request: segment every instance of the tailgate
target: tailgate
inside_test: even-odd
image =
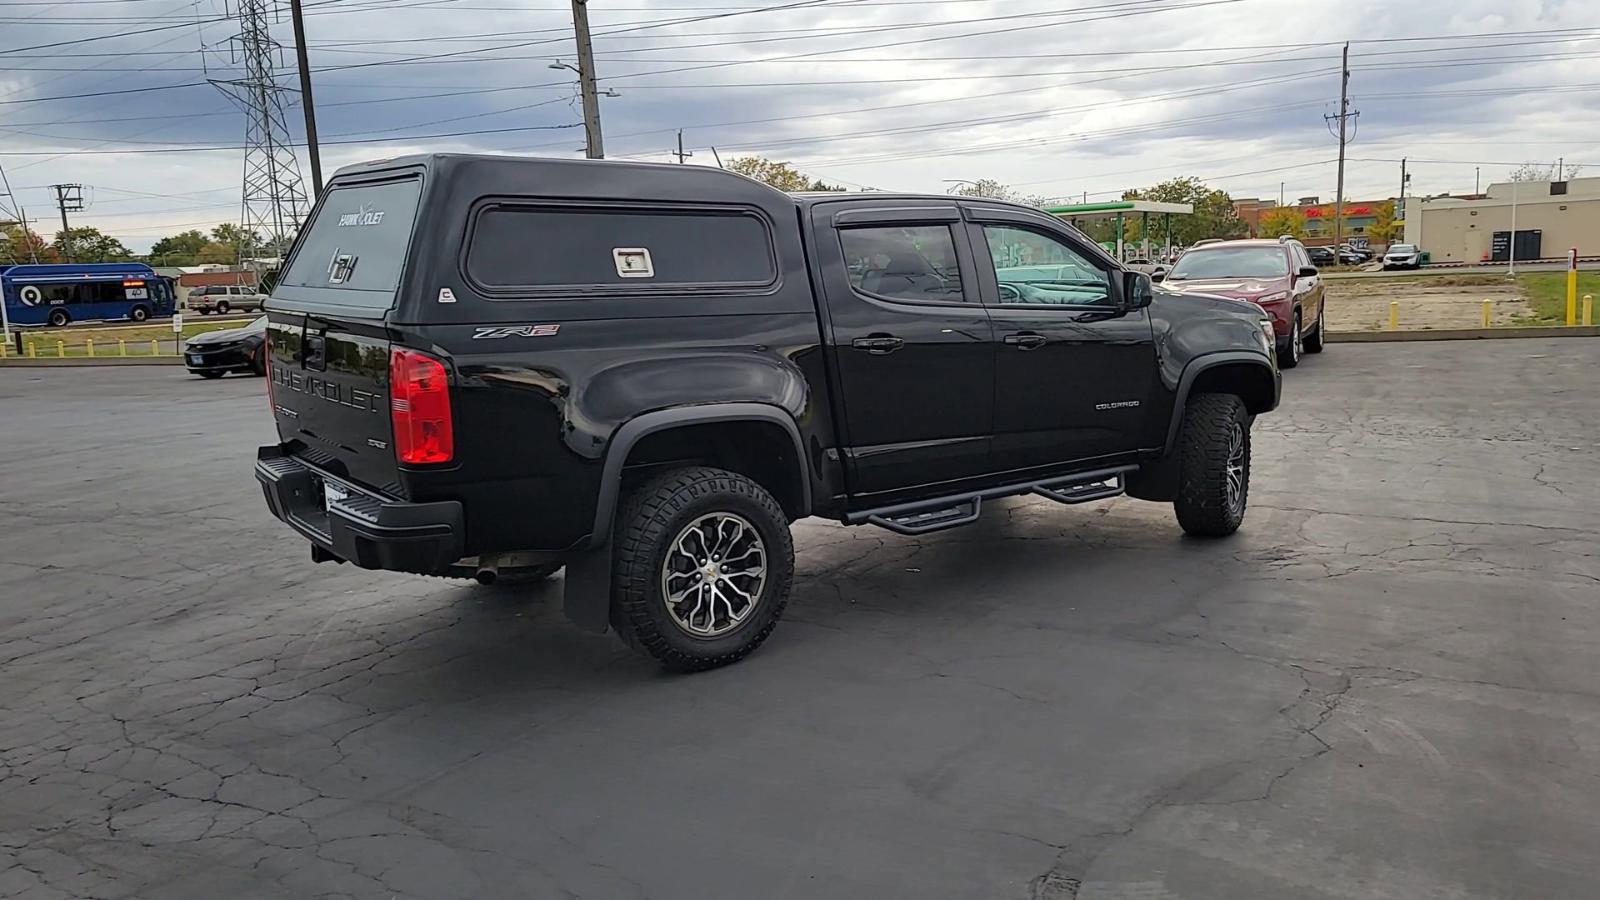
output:
[[[389,494],[402,494],[393,443],[389,381],[390,334],[385,320],[395,301],[407,259],[421,190],[421,178],[416,172],[395,172],[336,179],[325,193],[305,228],[269,301],[270,372],[274,411],[280,437],[288,450],[313,465]]]
[[[398,469],[393,451],[388,382],[389,342],[380,323],[332,320],[310,315],[277,312],[269,313],[270,365],[273,404],[280,438],[309,463],[388,493],[398,493]]]

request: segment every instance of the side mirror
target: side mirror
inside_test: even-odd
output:
[[[1314,266],[1303,266],[1299,268],[1297,275],[1301,277],[1313,277],[1319,275],[1319,270]]]
[[[1124,308],[1130,310],[1142,309],[1150,306],[1153,301],[1153,282],[1150,276],[1141,272],[1124,271],[1122,284]]]
[[[1150,274],[1152,282],[1159,283],[1163,281],[1166,277],[1166,271],[1158,270]]]

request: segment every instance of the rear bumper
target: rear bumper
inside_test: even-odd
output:
[[[459,501],[414,503],[392,500],[369,492],[290,456],[278,445],[260,446],[255,471],[270,511],[324,552],[364,568],[427,574],[441,573],[463,556],[464,514]],[[323,484],[332,483],[348,491],[346,498],[325,502]]]

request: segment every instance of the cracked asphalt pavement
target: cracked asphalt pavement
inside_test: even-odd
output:
[[[1215,543],[1183,539],[1169,508],[1125,499],[1072,509],[1037,500],[993,504],[979,525],[918,539],[812,521],[797,526],[798,579],[786,621],[757,655],[716,673],[675,677],[562,620],[557,587],[487,588],[310,563],[305,546],[267,514],[251,474],[254,447],[272,438],[260,379],[202,382],[173,369],[0,369],[0,896],[36,898],[934,898],[1268,900],[1296,898],[1578,898],[1600,881],[1600,396],[1600,340],[1565,339],[1334,346],[1285,376],[1284,409],[1257,422],[1250,514],[1240,535]]]

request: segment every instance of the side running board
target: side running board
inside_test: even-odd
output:
[[[1126,474],[1136,470],[1137,466],[1128,465],[1097,470],[1044,480],[1011,484],[977,491],[866,510],[847,514],[844,520],[851,524],[872,524],[902,535],[917,536],[969,524],[979,519],[983,499],[1033,494],[1065,504],[1078,504],[1122,495]]]

